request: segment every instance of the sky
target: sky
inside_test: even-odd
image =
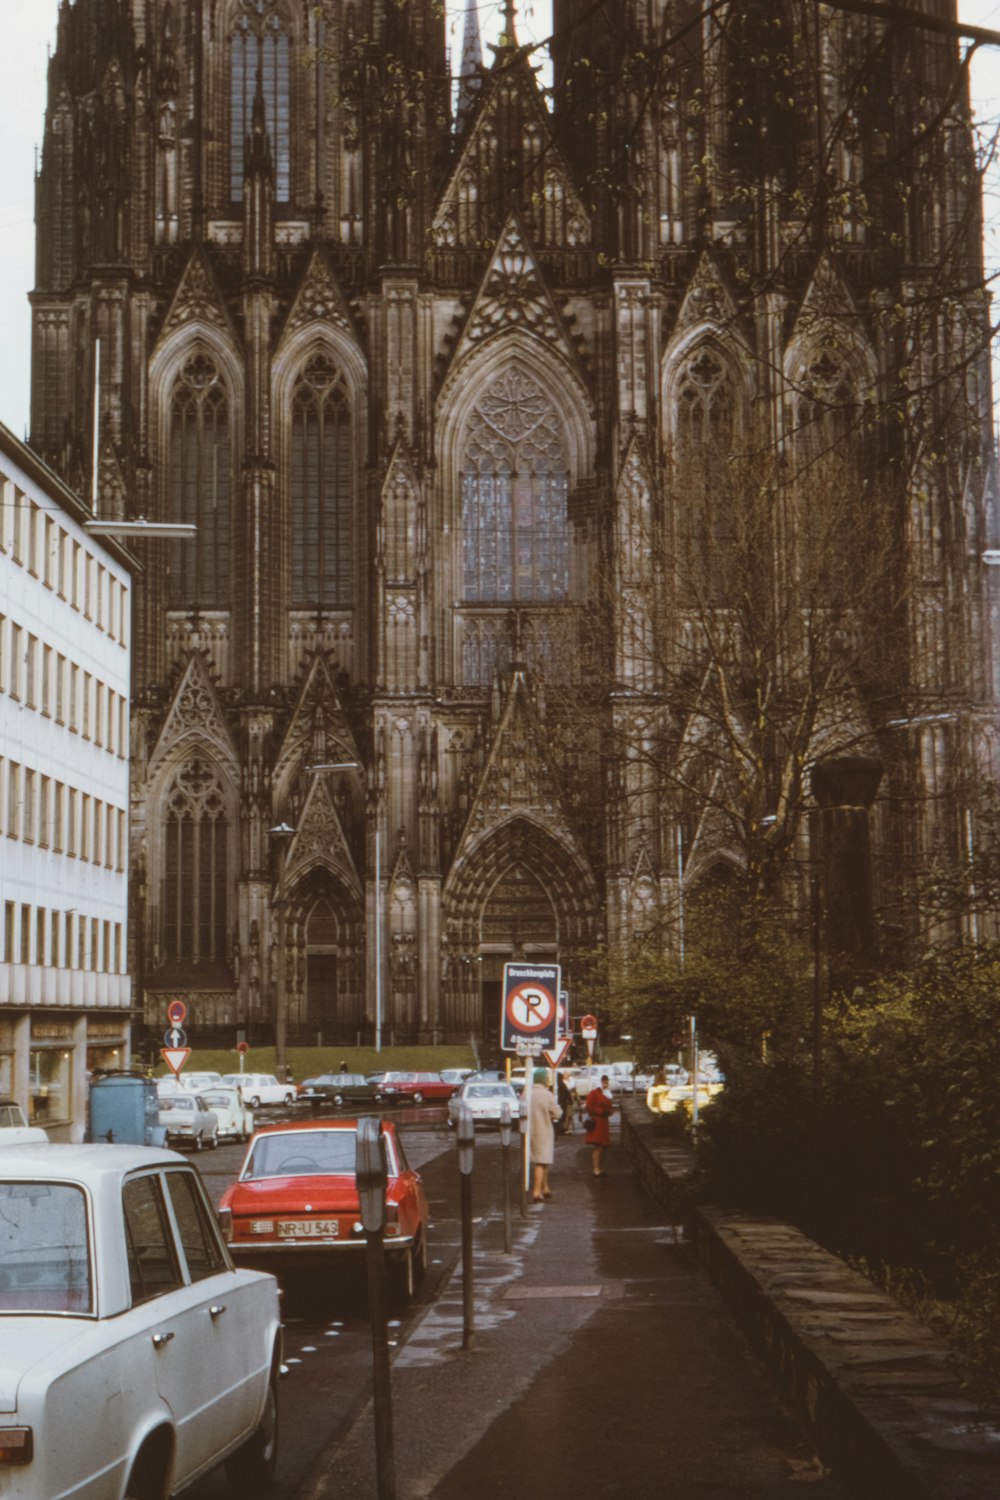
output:
[[[54,39],[59,0],[3,0],[4,45],[0,52],[0,419],[20,437],[26,434],[29,404],[30,318],[27,294],[34,282],[34,188],[35,154],[42,138],[47,50]],[[1000,49],[982,49],[974,64],[973,85],[976,114],[984,129],[1000,117]],[[1000,173],[987,186],[986,204],[988,219],[986,257],[988,273],[1000,271]],[[518,7],[518,30],[522,41],[545,34],[550,24],[550,0],[522,0]],[[959,13],[965,22],[1000,29],[1000,0],[960,0]],[[498,34],[500,6],[484,0],[479,9],[484,43]],[[450,0],[452,43],[456,59],[460,56],[463,0]]]

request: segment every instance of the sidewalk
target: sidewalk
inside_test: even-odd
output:
[[[502,1220],[493,1216],[476,1227],[476,1332],[471,1350],[462,1351],[462,1278],[459,1269],[395,1356],[393,1384],[397,1500],[487,1500],[491,1496],[566,1497],[677,1497],[688,1500],[787,1500],[789,1480],[809,1479],[816,1500],[848,1500],[848,1490],[812,1468],[812,1449],[732,1323],[726,1308],[642,1187],[616,1140],[599,1181],[591,1176],[589,1153],[579,1135],[559,1139],[552,1177],[554,1199],[520,1219],[515,1205],[513,1252],[504,1255]],[[371,1405],[342,1442],[329,1448],[300,1492],[302,1500],[374,1500],[376,1493]],[[458,1239],[458,1224],[437,1224],[435,1240]]]

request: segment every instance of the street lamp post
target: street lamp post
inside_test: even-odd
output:
[[[275,1037],[276,1071],[282,1083],[287,1080],[287,1024],[288,1016],[286,974],[286,884],[285,879],[287,852],[289,842],[296,830],[284,822],[267,830],[278,852],[277,913],[277,944],[275,986]]]

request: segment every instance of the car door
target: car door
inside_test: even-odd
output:
[[[122,1190],[131,1292],[141,1330],[152,1349],[153,1373],[157,1390],[170,1412],[175,1432],[174,1487],[179,1487],[214,1462],[229,1438],[236,1438],[243,1426],[220,1420],[216,1397],[224,1378],[223,1346],[214,1336],[214,1306],[224,1301],[215,1284],[220,1278],[188,1283],[174,1215],[162,1173],[143,1173],[127,1180]]]

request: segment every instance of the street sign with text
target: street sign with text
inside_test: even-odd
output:
[[[501,1046],[504,1051],[515,1051],[518,1039],[540,1043],[540,1050],[554,1045],[558,1029],[558,998],[560,987],[560,966],[551,964],[507,963],[504,967],[503,1003],[501,1023]]]

